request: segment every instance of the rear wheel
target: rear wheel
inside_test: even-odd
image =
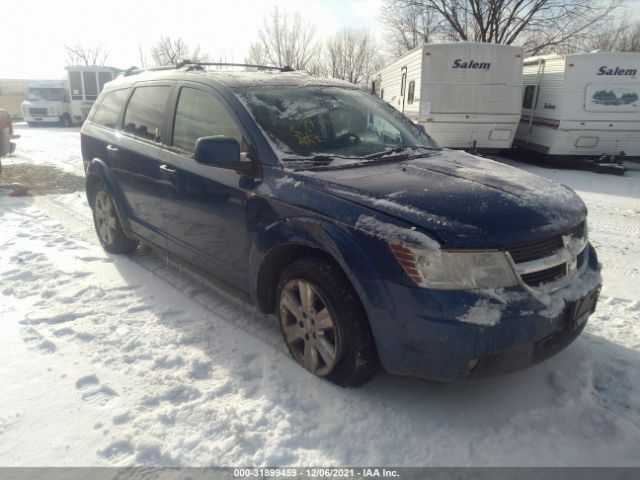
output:
[[[112,253],[129,253],[135,250],[138,245],[138,241],[128,238],[123,231],[114,206],[113,201],[104,184],[100,183],[96,186],[93,204],[93,215],[95,228],[100,242],[105,250]]]
[[[355,292],[342,271],[321,257],[311,257],[297,260],[285,269],[280,279],[278,291],[278,311],[283,337],[292,356],[299,364],[312,373],[343,386],[359,386],[367,382],[376,372],[378,363],[373,339],[364,310]]]

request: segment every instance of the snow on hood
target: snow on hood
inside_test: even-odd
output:
[[[507,165],[457,151],[443,150],[424,158],[353,168],[310,172],[308,179],[320,183],[318,187],[332,194],[406,221],[424,230],[449,246],[458,247],[498,247],[541,239],[567,231],[586,217],[586,207],[580,198],[570,189],[555,182]]]
[[[423,249],[434,251],[440,251],[440,244],[436,241],[424,234],[415,230],[415,228],[411,229],[405,228],[380,221],[373,217],[365,215],[361,215],[357,220],[356,227],[370,235],[388,241],[415,246],[419,246]]]

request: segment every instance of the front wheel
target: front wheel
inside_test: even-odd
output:
[[[378,364],[374,342],[363,307],[351,285],[341,270],[322,258],[311,257],[297,260],[285,269],[280,279],[278,291],[278,312],[283,337],[292,356],[299,364],[312,373],[340,385],[353,387],[363,385],[375,374]]]
[[[114,206],[113,201],[104,184],[99,183],[96,187],[93,204],[93,215],[95,228],[100,242],[104,249],[111,253],[129,253],[133,251],[137,248],[138,244],[136,240],[128,238],[122,228]]]
[[[61,119],[61,123],[62,127],[67,128],[71,127],[72,126],[72,122],[70,116],[66,114],[64,115],[63,115]]]

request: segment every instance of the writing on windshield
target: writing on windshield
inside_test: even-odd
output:
[[[343,157],[363,157],[391,149],[424,145],[437,146],[425,132],[375,97],[361,90],[337,87],[303,86],[272,87],[252,88],[237,92],[249,107],[250,111],[265,132],[283,154],[307,157],[322,155],[335,155]]]

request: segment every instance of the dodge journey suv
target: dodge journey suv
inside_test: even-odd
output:
[[[141,240],[167,251],[200,270],[247,292],[262,312],[277,314],[284,339],[293,359],[310,372],[341,385],[358,386],[371,378],[380,364],[391,373],[448,381],[472,379],[526,367],[557,353],[579,336],[596,305],[601,283],[599,262],[588,238],[585,205],[573,191],[554,182],[493,161],[438,147],[423,129],[374,96],[350,84],[289,71],[215,71],[200,63],[157,71],[130,71],[106,85],[82,129],[82,152],[86,174],[86,189],[99,241],[109,253],[131,253]]]

